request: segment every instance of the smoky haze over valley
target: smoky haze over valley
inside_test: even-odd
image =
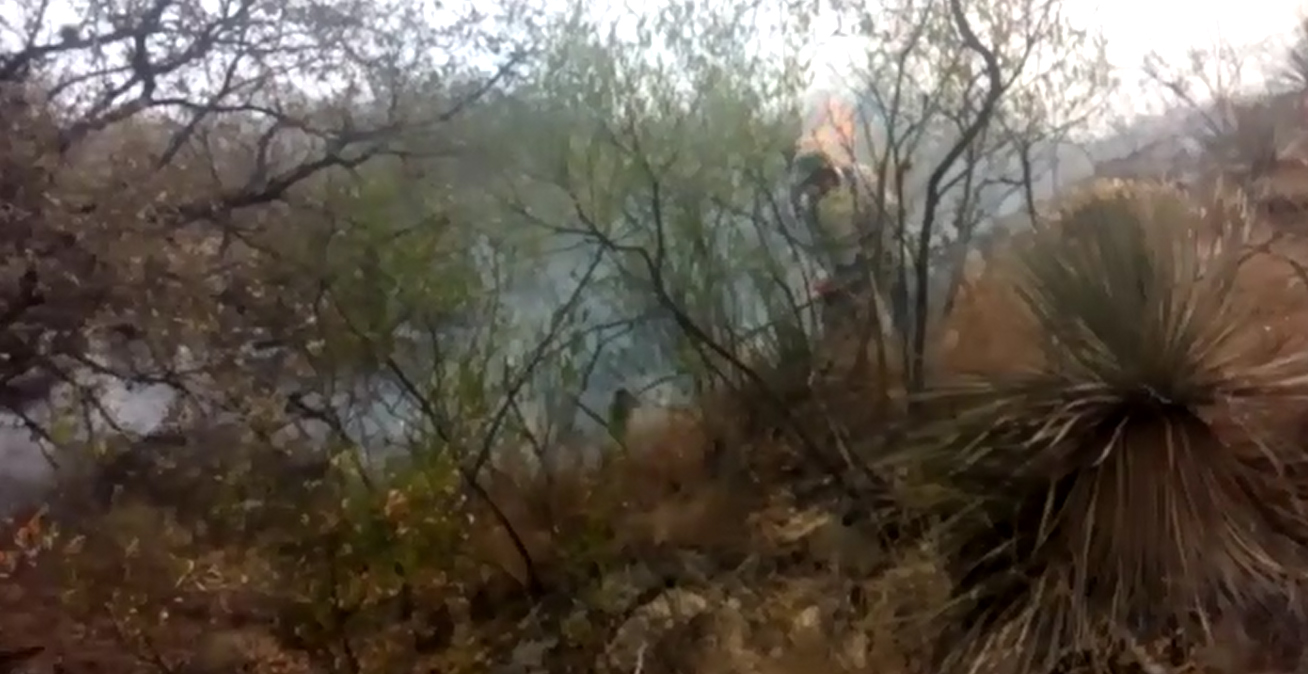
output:
[[[1036,198],[1049,198],[1057,189],[1094,177],[1096,170],[1114,175],[1155,174],[1185,166],[1196,148],[1192,139],[1202,130],[1203,116],[1192,111],[1178,110],[1167,114],[1142,118],[1114,132],[1085,143],[1046,144],[1032,153],[1038,158]],[[647,346],[658,339],[657,328],[653,333],[637,330],[606,345],[600,363],[579,396],[580,402],[593,410],[603,410],[618,387],[644,391],[646,402],[676,400],[675,383],[648,388],[651,383],[665,381],[670,373],[658,349]],[[0,415],[0,472],[0,507],[23,500],[51,474],[48,460],[21,421],[10,414]],[[561,244],[547,259],[537,259],[531,286],[509,293],[507,301],[518,305],[524,324],[547,321],[552,308],[575,282],[575,269],[584,267],[589,251]],[[130,386],[105,379],[101,406],[120,426],[139,433],[150,433],[163,419],[173,394],[165,386]],[[403,433],[404,414],[398,391],[384,383],[368,385],[368,390],[355,398],[369,401],[351,405],[356,431],[384,451],[389,439]],[[577,398],[542,381],[536,391],[535,408],[544,417],[573,416],[583,431],[597,422],[577,410]],[[983,211],[999,218],[1019,212],[1023,205],[1020,192],[983,194]],[[615,308],[600,304],[591,308],[588,319],[596,325],[613,319]],[[984,167],[1011,172],[1013,157],[990,157]],[[918,165],[928,165],[934,148],[925,147]],[[984,246],[988,240],[983,227],[977,234],[977,245]]]

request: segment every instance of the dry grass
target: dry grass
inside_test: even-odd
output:
[[[597,564],[578,577],[550,576],[546,597],[525,596],[523,561],[482,508],[463,554],[475,559],[459,581],[462,589],[427,595],[445,601],[490,601],[493,610],[473,632],[449,636],[445,650],[395,660],[392,652],[358,653],[365,661],[409,664],[382,671],[482,671],[505,658],[532,663],[530,643],[547,643],[563,634],[585,653],[545,652],[531,671],[692,672],[734,674],[802,674],[931,672],[939,617],[950,583],[929,548],[889,549],[827,509],[798,506],[783,485],[775,482],[750,490],[712,476],[703,461],[705,432],[693,418],[681,418],[662,435],[650,429],[629,444],[648,451],[622,455],[594,469],[555,474],[550,481],[504,470],[488,483],[489,490],[530,548],[533,563],[549,574],[574,568],[585,559]],[[17,575],[2,584],[5,644],[36,643],[47,647],[43,662],[61,661],[64,671],[135,672],[157,666],[143,661],[147,643],[172,665],[191,660],[194,672],[309,671],[323,667],[255,610],[223,611],[220,606],[261,606],[279,596],[265,583],[249,583],[245,598],[231,596],[231,585],[217,582],[187,586],[183,603],[193,608],[165,623],[139,615],[126,624],[145,624],[148,637],[124,638],[117,625],[105,624],[104,606],[157,606],[172,603],[181,571],[169,559],[204,559],[182,541],[177,549],[159,544],[157,532],[167,527],[157,513],[135,510],[90,524],[119,535],[116,544],[86,548],[61,560],[44,557],[45,576]],[[58,596],[72,567],[85,574],[74,587],[114,587],[120,595],[91,602]],[[412,627],[397,633],[360,626],[356,637],[363,643],[412,648]],[[247,558],[212,561],[214,578],[260,571],[261,563]],[[651,587],[657,600],[611,625],[624,600]],[[137,558],[121,558],[133,540],[156,542],[137,547]],[[555,619],[527,612],[532,606],[554,607]],[[561,592],[576,596],[583,604],[557,604]],[[605,630],[604,644],[593,644],[588,630]],[[88,561],[122,559],[112,566]],[[138,569],[125,577],[121,563]],[[63,639],[49,639],[51,625]]]
[[[1025,232],[1011,238],[993,253],[993,258],[975,269],[963,281],[955,309],[941,327],[942,338],[938,372],[945,376],[955,373],[998,373],[1033,363],[1035,329],[1016,294],[1017,275],[1014,253],[1030,243],[1030,233]],[[1262,327],[1263,356],[1270,352],[1289,353],[1308,347],[1308,307],[1302,295],[1308,287],[1308,274],[1303,264],[1308,258],[1308,238],[1264,221],[1254,221],[1249,237],[1248,262],[1241,267],[1236,285],[1236,302],[1249,311],[1250,321]],[[1112,181],[1087,187],[1086,194],[1112,188]]]
[[[440,648],[415,648],[413,638],[433,617],[409,620],[400,631],[370,620],[352,626],[356,657],[386,671],[420,671],[439,664],[441,671],[479,671],[506,658],[530,660],[530,643],[563,637],[569,646],[542,655],[542,667],[631,671],[637,661],[646,673],[684,671],[724,672],[887,671],[888,664],[921,660],[925,639],[915,584],[939,595],[936,567],[919,559],[897,565],[880,541],[842,522],[840,513],[797,503],[773,456],[790,451],[764,429],[737,428],[729,456],[716,455],[714,439],[725,432],[723,419],[707,421],[698,414],[673,413],[660,424],[635,424],[622,450],[613,449],[599,465],[540,471],[503,461],[485,479],[485,489],[523,543],[544,588],[528,588],[527,563],[483,501],[453,497],[451,519],[463,532],[457,561],[430,562],[437,574],[412,574],[425,606],[444,605],[464,625],[440,637]],[[154,656],[175,665],[191,660],[205,671],[274,671],[287,662],[325,667],[323,654],[284,635],[273,616],[299,582],[277,574],[274,549],[241,547],[214,551],[157,508],[130,503],[81,523],[59,539],[62,546],[83,532],[79,545],[45,552],[33,572],[5,579],[4,615],[59,622],[61,632],[96,636],[97,652],[49,639],[13,621],[3,623],[6,644],[30,640],[47,648],[43,658],[74,667],[85,656],[109,673],[155,667]],[[436,502],[414,498],[405,504],[379,497],[376,510],[391,532],[436,526],[423,519]],[[693,608],[694,617],[658,607],[664,593]],[[883,618],[907,622],[886,632]],[[308,566],[297,566],[299,574],[321,573]],[[404,556],[402,546],[379,554]],[[156,611],[173,606],[166,622]]]

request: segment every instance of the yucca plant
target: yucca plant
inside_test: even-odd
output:
[[[1236,293],[1247,254],[1248,221],[1239,202],[1216,200],[1203,207],[1162,185],[1118,184],[1069,203],[1017,251],[1014,296],[1033,353],[1014,361],[1013,369],[936,387],[923,395],[922,406],[931,416],[907,443],[917,472],[949,485],[956,498],[941,540],[954,563],[957,628],[942,649],[946,667],[1002,661],[1023,672],[1047,672],[1070,650],[1098,649],[1126,638],[1152,640],[1164,629],[1202,638],[1217,615],[1240,614],[1265,598],[1297,585],[1303,574],[1308,531],[1304,507],[1304,451],[1281,422],[1301,409],[1308,391],[1308,359],[1267,348],[1268,340]]]

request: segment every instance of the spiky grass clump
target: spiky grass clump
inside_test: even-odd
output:
[[[1308,362],[1301,355],[1269,353],[1261,327],[1234,298],[1241,265],[1246,261],[1247,220],[1236,202],[1217,201],[1202,207],[1164,186],[1120,184],[1069,203],[1019,251],[1015,290],[1036,354],[1026,364],[926,393],[925,408],[948,412],[915,443],[917,459],[964,497],[944,538],[955,561],[956,594],[964,610],[945,664],[959,665],[1001,659],[1023,671],[1047,671],[1070,649],[1099,648],[1130,633],[1145,640],[1149,629],[1181,627],[1188,634],[1203,634],[1216,613],[1240,613],[1282,589],[1294,588],[1303,572],[1308,529],[1303,500],[1304,452],[1266,411],[1299,410],[1308,386]]]

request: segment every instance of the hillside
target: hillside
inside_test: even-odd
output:
[[[616,17],[518,2],[435,11],[419,0],[88,1],[67,21],[50,3],[0,3],[0,510],[0,674],[311,674],[1068,674],[1086,672],[1287,674],[1304,668],[1308,485],[1308,165],[1300,97],[1240,100],[1227,127],[1195,129],[1197,111],[1177,113],[1086,142],[1085,134],[1116,90],[1100,44],[1057,0],[789,6],[775,26],[733,3],[678,2]],[[868,78],[857,90],[921,133],[880,176],[876,137],[856,138],[855,105],[829,110],[827,124],[802,129],[806,35],[833,18],[868,37]]]

